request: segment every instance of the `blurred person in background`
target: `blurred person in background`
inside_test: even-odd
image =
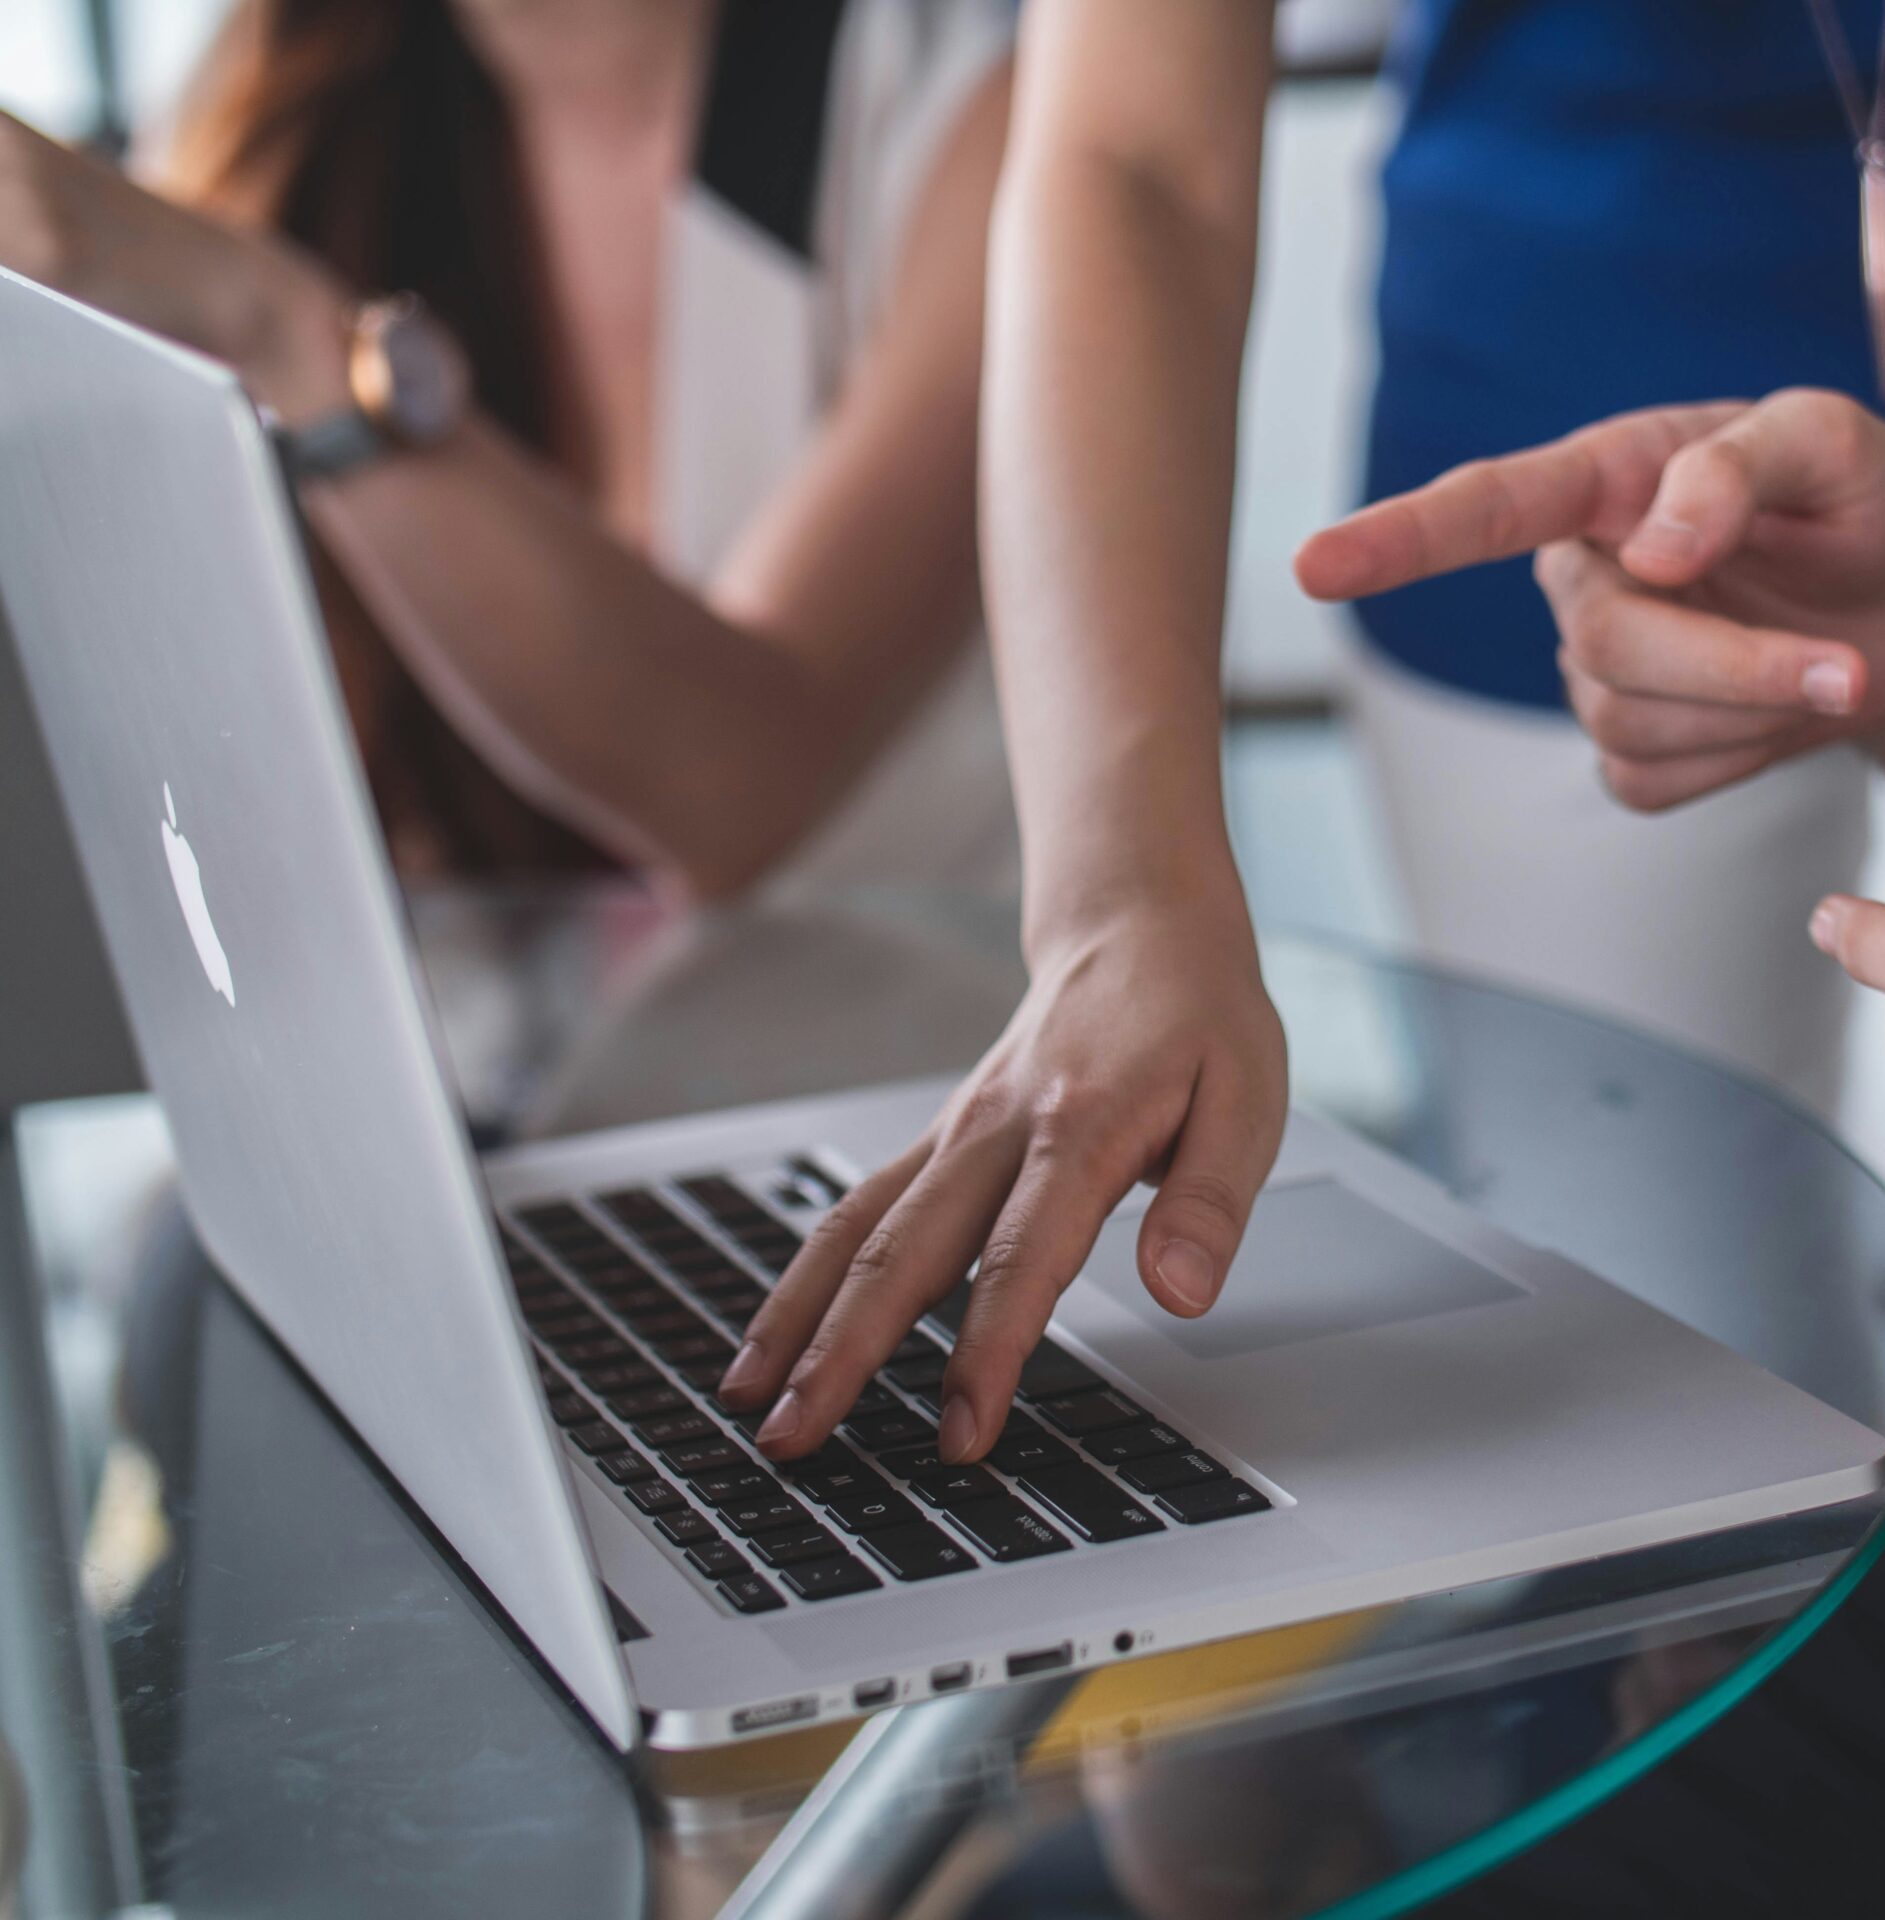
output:
[[[229,362],[289,429],[327,433],[354,418],[361,368],[398,354],[428,420],[402,444],[397,426],[302,486],[335,663],[397,864],[407,876],[589,871],[620,861],[706,896],[765,882],[786,891],[899,880],[997,889],[1013,883],[1014,831],[991,674],[977,623],[974,474],[985,230],[1005,132],[1012,9],[999,0],[239,0],[155,162],[152,193],[0,116],[0,262]]]
[[[1023,840],[1024,936],[1034,984],[1008,1032],[913,1151],[854,1191],[756,1318],[728,1386],[743,1404],[780,1396],[762,1443],[784,1458],[816,1447],[914,1319],[982,1259],[944,1389],[940,1449],[951,1460],[977,1457],[998,1435],[1021,1364],[1119,1198],[1140,1178],[1159,1186],[1137,1234],[1141,1278],[1172,1313],[1204,1314],[1222,1287],[1284,1125],[1286,1061],[1225,827],[1219,765],[1221,644],[1240,375],[1256,258],[1263,105],[1272,76],[1272,7],[1257,0],[1029,0],[1023,10],[1015,114],[994,229],[983,441],[983,560]],[[1378,378],[1366,481],[1371,498],[1633,406],[1766,392],[1792,381],[1869,394],[1875,377],[1861,288],[1853,136],[1808,0],[1406,0],[1391,63],[1406,105],[1386,171]],[[1352,705],[1424,952],[1593,1005],[1756,1069],[1829,1111],[1837,1099],[1850,996],[1795,932],[1818,898],[1851,889],[1867,846],[1862,769],[1854,755],[1813,755],[1649,829],[1603,791],[1565,700],[1551,615],[1521,562],[1405,585],[1363,607]],[[1827,0],[1821,14],[1864,71],[1880,38],[1881,0]]]

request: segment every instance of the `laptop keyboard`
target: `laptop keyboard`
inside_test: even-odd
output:
[[[1014,1410],[984,1464],[947,1466],[934,1449],[947,1346],[927,1330],[913,1331],[863,1392],[831,1442],[801,1461],[767,1462],[751,1444],[764,1414],[734,1415],[713,1397],[742,1333],[801,1246],[800,1233],[726,1176],[705,1176],[518,1209],[503,1225],[503,1246],[555,1422],[653,1535],[732,1611],[751,1615],[999,1566],[1268,1510],[1265,1494],[1050,1340],[1042,1343],[1024,1369]],[[966,1285],[934,1317],[945,1328],[959,1318]],[[815,1184],[837,1196],[830,1174],[804,1162]]]

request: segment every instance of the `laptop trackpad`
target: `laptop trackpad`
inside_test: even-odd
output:
[[[1217,1359],[1524,1297],[1522,1289],[1329,1178],[1271,1190],[1258,1199],[1246,1238],[1215,1308],[1204,1318],[1188,1322],[1167,1313],[1147,1294],[1137,1275],[1134,1254],[1140,1217],[1114,1219],[1088,1272],[1103,1290],[1164,1337],[1199,1359]]]

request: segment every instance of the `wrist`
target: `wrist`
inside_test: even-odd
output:
[[[1169,920],[1220,922],[1248,931],[1250,908],[1221,817],[1214,832],[1188,822],[1182,831],[1161,832],[1142,820],[1090,857],[1070,862],[1052,862],[1031,871],[1024,893],[1022,937],[1023,954],[1031,970],[1050,964],[1054,956],[1070,947],[1087,945],[1150,915]]]

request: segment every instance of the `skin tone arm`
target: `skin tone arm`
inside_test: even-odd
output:
[[[522,793],[612,850],[672,867],[699,893],[725,893],[755,878],[809,829],[950,657],[975,609],[974,475],[984,236],[1005,132],[1007,83],[1002,73],[966,109],[917,207],[882,329],[805,461],[747,533],[704,600],[677,587],[608,530],[560,478],[487,422],[474,422],[440,449],[398,457],[309,495],[310,517],[440,708]],[[344,403],[344,319],[352,301],[317,265],[282,246],[232,233],[148,194],[0,116],[0,261],[230,360],[287,420],[307,420]]]
[[[1200,1315],[1214,1302],[1279,1142],[1286,1103],[1285,1042],[1265,990],[1221,808],[1219,663],[1239,375],[1254,270],[1263,102],[1269,78],[1271,8],[1257,0],[1032,0],[1024,11],[1015,128],[996,227],[985,400],[983,550],[1026,857],[1025,938],[1033,985],[1007,1032],[911,1153],[858,1187],[813,1239],[758,1317],[722,1391],[734,1405],[757,1405],[784,1389],[760,1440],[775,1456],[795,1457],[820,1443],[917,1317],[981,1264],[945,1384],[939,1448],[947,1460],[975,1459],[997,1439],[1022,1365],[1116,1202],[1140,1178],[1159,1184],[1138,1236],[1139,1270],[1151,1294],[1176,1315]]]
[[[1885,423],[1845,396],[1795,389],[1760,402],[1667,408],[1618,417],[1543,447],[1457,469],[1419,490],[1375,505],[1309,540],[1296,558],[1300,583],[1318,599],[1348,599],[1530,550],[1562,636],[1560,658],[1573,708],[1599,747],[1605,781],[1624,804],[1654,812],[1712,793],[1788,758],[1845,741],[1875,747],[1885,724]],[[1835,895],[1814,912],[1811,937],[1862,982],[1885,989],[1885,906]]]

